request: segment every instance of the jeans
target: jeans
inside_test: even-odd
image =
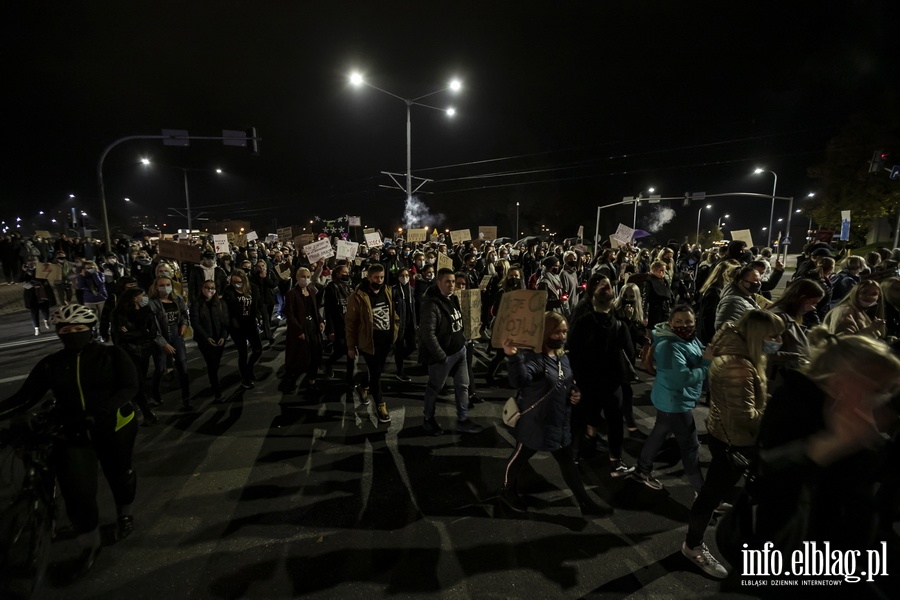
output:
[[[454,378],[455,395],[457,410],[457,419],[464,422],[467,418],[468,404],[468,372],[466,362],[466,349],[464,345],[460,350],[450,356],[443,362],[428,365],[429,377],[424,398],[424,417],[429,420],[434,418],[437,397],[450,373],[455,369]]]
[[[744,470],[733,466],[727,455],[728,445],[711,436],[709,447],[712,455],[712,459],[705,480],[698,496],[691,507],[687,534],[685,542],[689,548],[695,548],[702,543],[704,533],[715,509],[728,495],[744,474]],[[745,456],[752,456],[755,452],[755,447],[739,448]]]
[[[168,338],[168,344],[175,348],[176,352],[174,356],[174,366],[178,374],[183,400],[188,399],[190,395],[185,342],[183,338],[178,334],[178,325],[170,327]],[[160,385],[163,373],[165,372],[168,354],[163,347],[159,347],[154,357],[153,391],[157,400],[161,399],[160,390]]]
[[[700,492],[704,482],[699,462],[699,442],[692,411],[673,413],[657,411],[656,421],[652,430],[644,444],[638,463],[637,470],[642,473],[649,474],[653,467],[653,459],[665,441],[668,434],[672,433],[678,443],[685,472],[689,482],[694,490]]]
[[[224,350],[224,344],[221,346],[212,346],[206,343],[198,342],[197,347],[204,359],[207,368],[208,378],[215,397],[217,398],[221,396],[221,388],[218,376],[218,372]]]
[[[49,321],[49,310],[50,306],[49,302],[41,302],[33,305],[30,310],[33,327],[37,329],[39,326],[39,319],[38,321],[39,313],[45,323]]]
[[[365,352],[359,351],[366,365],[368,372],[368,387],[377,405],[383,403],[380,382],[391,346],[391,342],[392,332],[377,330],[373,332],[374,355]]]

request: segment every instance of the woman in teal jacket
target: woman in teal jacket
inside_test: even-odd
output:
[[[659,324],[653,329],[654,354],[656,377],[651,393],[651,400],[657,411],[657,416],[653,429],[645,443],[636,469],[631,477],[652,489],[661,490],[663,485],[651,475],[653,460],[669,433],[673,434],[678,443],[685,472],[692,487],[698,492],[704,483],[699,463],[699,442],[692,411],[702,391],[702,385],[712,359],[711,349],[704,350],[702,345],[695,335],[696,318],[693,309],[686,305],[679,305],[672,310],[668,322]]]

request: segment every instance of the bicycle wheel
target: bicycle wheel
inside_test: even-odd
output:
[[[38,588],[46,572],[49,560],[53,531],[53,510],[43,498],[30,494],[22,494],[0,517],[0,559],[0,596],[7,598],[30,598]]]

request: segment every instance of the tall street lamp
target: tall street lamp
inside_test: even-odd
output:
[[[172,209],[186,217],[187,223],[188,236],[192,236],[192,213],[191,208],[187,173],[190,171],[204,172],[208,172],[208,169],[194,168],[188,168],[158,163],[152,163],[147,157],[141,158],[141,163],[146,166],[153,164],[159,166],[178,170],[182,172],[183,178],[185,198],[186,205],[185,206],[186,211],[183,215],[178,209]],[[222,174],[222,168],[217,168],[213,170],[218,174]]]
[[[697,226],[695,242],[699,247],[700,220],[701,214],[704,209],[712,209],[712,204],[708,204],[698,209]]]
[[[516,227],[514,237],[514,241],[518,241],[518,236],[520,235],[519,230],[519,210],[520,202],[516,201]]]
[[[726,219],[730,218],[730,214],[725,214],[725,215],[718,218],[717,223],[717,228],[721,229],[721,228],[723,224],[723,220]]]
[[[767,246],[771,248],[772,238],[772,231],[774,215],[774,209],[777,184],[777,174],[773,171],[760,168],[756,168],[753,174],[760,174],[764,172],[772,174],[774,178],[769,225],[767,230],[768,234]]]
[[[422,103],[420,100],[442,92],[449,91],[458,92],[462,86],[460,81],[455,79],[450,82],[448,86],[414,98],[405,98],[376,86],[366,81],[361,73],[355,72],[350,75],[349,80],[354,87],[366,86],[400,100],[406,104],[407,122],[406,132],[407,150],[407,167],[405,177],[407,201],[411,200],[413,192],[418,190],[427,180],[425,180],[413,191],[412,186],[411,163],[411,109],[412,105],[420,106],[445,113],[449,117],[454,117],[456,110],[452,107],[445,109]],[[393,180],[397,185],[402,188],[396,180]]]

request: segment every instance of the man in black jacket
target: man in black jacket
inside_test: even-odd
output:
[[[452,269],[443,268],[438,271],[437,283],[426,291],[422,304],[419,336],[420,358],[428,366],[429,376],[424,399],[424,430],[431,435],[439,435],[444,432],[435,420],[435,408],[437,397],[448,376],[453,373],[457,413],[456,431],[460,433],[477,433],[484,429],[468,420],[468,374],[466,366],[466,353],[462,314],[458,299],[453,293],[456,278]]]

